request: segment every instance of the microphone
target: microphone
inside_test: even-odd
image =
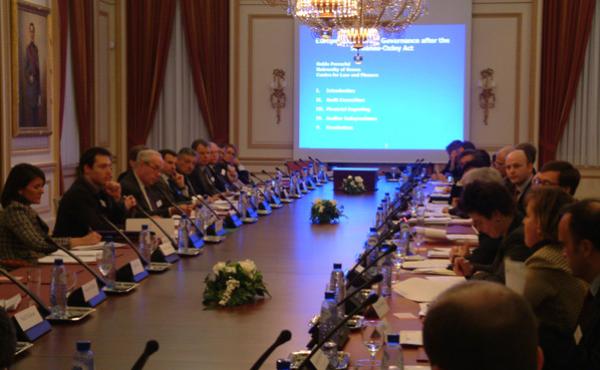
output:
[[[149,357],[153,354],[158,351],[159,347],[158,341],[154,340],[149,340],[146,344],[145,348],[143,352],[136,362],[134,364],[132,368],[132,370],[139,370],[143,369],[144,366]]]
[[[88,272],[103,284],[107,285],[104,279],[98,272],[93,269],[87,264],[81,260],[78,256],[68,249],[63,247],[58,244],[47,235],[45,238],[47,242],[65,253],[69,256],[76,260],[78,264],[85,268]]]
[[[32,292],[22,283],[18,279],[8,272],[3,268],[0,268],[0,274],[6,277],[12,282],[17,285],[19,289],[26,293],[32,300],[36,302],[43,317],[50,315],[51,311],[45,305],[43,301],[36,295]]]
[[[222,218],[216,213],[216,212],[209,204],[209,203],[205,201],[202,197],[197,197],[196,200],[200,202],[203,205],[218,219]]]
[[[274,343],[263,353],[250,369],[251,370],[259,370],[262,365],[275,349],[284,343],[288,342],[292,338],[292,333],[288,330],[282,330],[279,335],[276,339]]]
[[[218,193],[219,197],[225,201],[236,213],[238,216],[243,217],[244,217],[234,204],[228,199],[226,195],[222,193]]]
[[[378,247],[390,236],[394,233],[399,230],[399,225],[392,225],[388,231],[384,234],[380,236],[376,243],[370,248],[362,253],[355,265],[348,271],[347,276],[350,277],[355,271],[361,263],[374,249]],[[348,283],[346,286],[347,287],[351,286]]]
[[[261,172],[263,174],[269,177],[269,179],[270,179],[274,181],[276,180],[276,179],[263,169]]]
[[[105,216],[101,214],[99,216],[108,224],[111,229],[112,229],[124,239],[126,243],[136,254],[141,261],[145,264],[149,264],[151,262],[146,260],[144,256],[142,256],[141,252],[135,246],[132,240],[121,230]]]
[[[179,211],[182,215],[187,213],[183,210],[183,209],[169,199],[168,195],[164,192],[164,190],[157,186],[157,190],[162,194],[165,201],[172,207],[173,207]],[[192,225],[196,230],[199,235],[203,235],[204,233],[200,229],[194,222],[190,222]]]
[[[353,292],[349,294],[341,301],[337,304],[338,307],[343,305],[350,299],[363,289],[366,289],[373,285],[378,283],[382,281],[383,279],[383,275],[381,274],[377,274],[369,280],[358,287]]]
[[[284,174],[286,173],[279,168],[280,167],[275,167],[275,169],[283,174]],[[289,168],[288,170],[288,177],[289,175]]]
[[[155,225],[166,237],[175,249],[179,248],[178,247],[177,243],[175,241],[172,237],[151,215],[138,204],[136,204],[135,208],[139,211]]]
[[[355,315],[362,310],[368,306],[376,302],[380,297],[376,294],[371,294],[364,302],[343,319],[319,342],[317,344],[309,354],[300,364],[296,369],[302,370],[314,355],[323,345],[326,342],[349,320]]]
[[[378,261],[395,251],[396,251],[397,247],[396,245],[390,245],[388,249],[368,265],[367,265],[363,271],[355,276],[352,280],[351,279],[347,285],[348,287],[353,286],[358,280],[360,276],[361,276],[372,267],[377,264]]]
[[[249,172],[250,176],[251,176],[259,181],[259,184],[264,184],[265,180],[262,179],[255,174],[256,173]]]

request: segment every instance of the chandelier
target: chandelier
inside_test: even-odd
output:
[[[366,46],[378,46],[381,33],[391,35],[400,33],[420,18],[427,10],[427,0],[263,0],[269,5],[282,7],[299,22],[310,27],[314,36],[318,38],[327,39],[331,38],[337,32],[337,46],[349,46],[358,51]]]

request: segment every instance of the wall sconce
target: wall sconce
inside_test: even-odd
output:
[[[490,68],[486,68],[480,72],[480,79],[478,83],[478,86],[480,90],[479,98],[479,102],[480,108],[484,109],[484,124],[488,125],[489,110],[495,107],[496,98],[495,93],[495,89],[496,85],[494,79],[494,70]]]
[[[287,85],[285,78],[285,71],[281,69],[274,69],[272,74],[273,80],[270,85],[272,92],[270,96],[270,100],[272,108],[276,110],[277,118],[277,124],[281,123],[281,111],[286,105],[286,95],[284,89]]]

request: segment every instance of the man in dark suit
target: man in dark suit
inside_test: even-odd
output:
[[[202,139],[194,140],[192,147],[198,154],[198,163],[190,176],[194,187],[199,194],[205,196],[203,195],[213,196],[219,193],[219,189],[215,185],[216,179],[212,173],[209,167],[208,167],[211,161],[210,144]]]
[[[193,173],[197,163],[197,153],[191,148],[185,147],[179,150],[177,155],[176,166],[176,171],[182,175],[188,192],[188,197],[194,196],[199,194],[200,192],[194,185],[191,177]]]
[[[503,238],[491,265],[473,263],[462,257],[456,258],[454,262],[454,269],[457,274],[476,279],[493,281],[504,283],[505,279],[504,272],[504,258],[508,257],[516,261],[524,261],[535,251],[525,246],[522,222],[522,216],[516,209],[515,203],[511,195],[504,185],[496,182],[486,182],[476,181],[466,186],[461,196],[460,208],[472,218],[474,227],[480,232],[491,238]]]
[[[584,280],[590,284],[590,289],[579,318],[579,324],[573,336],[572,348],[569,352],[569,363],[572,369],[583,370],[595,370],[600,369],[600,227],[600,199],[586,199],[571,206],[567,209],[559,224],[559,239],[565,245],[564,253],[574,275]]]
[[[161,170],[161,179],[167,186],[171,195],[176,202],[186,202],[190,200],[190,196],[195,194],[190,194],[190,190],[186,184],[184,175],[178,172],[176,166],[178,156],[175,152],[169,149],[163,149],[159,151],[163,160],[163,166]]]
[[[209,146],[210,160],[208,166],[209,172],[214,179],[213,183],[217,189],[221,192],[223,192],[227,190],[226,186],[227,182],[226,177],[226,163],[222,162],[221,148],[213,142],[209,142]]]
[[[131,195],[136,199],[139,205],[149,214],[164,217],[169,217],[178,213],[177,207],[172,206],[175,201],[170,195],[167,185],[161,179],[161,169],[163,165],[163,161],[159,152],[150,149],[140,151],[132,171],[127,173],[120,181],[124,194]],[[180,206],[186,213],[190,213],[191,207],[185,205]],[[135,215],[143,217],[143,214],[140,212]]]
[[[530,162],[530,156],[529,158],[523,149],[516,149],[508,154],[506,160],[506,171],[508,179],[514,188],[514,196],[517,203],[518,210],[522,213],[525,213],[525,201],[527,193],[531,186],[534,174],[533,169],[533,162]]]
[[[102,231],[111,229],[103,218],[107,218],[116,225],[122,226],[128,213],[136,204],[136,200],[132,197],[121,197],[121,187],[119,183],[112,181],[112,155],[108,150],[98,147],[93,147],[84,152],[81,157],[78,168],[78,178],[63,196],[59,205],[56,222],[53,235],[57,237],[81,237],[88,234],[92,230]]]

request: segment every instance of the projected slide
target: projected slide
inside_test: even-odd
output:
[[[361,52],[364,58],[363,64],[354,64],[352,51],[313,37],[307,27],[299,27],[299,149],[314,149],[443,150],[450,141],[464,138],[466,28],[465,24],[438,24],[434,25],[412,25],[402,35],[395,38],[386,38],[383,34],[378,47],[364,48]]]

